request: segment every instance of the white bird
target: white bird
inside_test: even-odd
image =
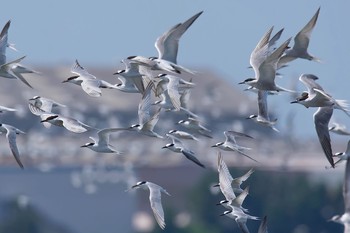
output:
[[[348,158],[347,160],[345,170],[344,180],[343,185],[343,195],[344,205],[345,209],[343,214],[341,215],[337,215],[333,216],[330,220],[341,224],[344,225],[344,233],[346,233],[350,232],[350,161]]]
[[[162,147],[162,149],[166,148],[174,152],[178,153],[182,153],[185,157],[201,167],[205,168],[205,166],[195,157],[195,153],[192,151],[184,147],[181,141],[181,140],[170,134],[166,134],[166,136],[172,139],[172,143],[169,143]]]
[[[329,131],[335,133],[339,135],[350,135],[350,131],[348,131],[345,125],[340,124],[336,122],[331,123],[333,124],[333,125],[329,127]]]
[[[252,137],[243,133],[241,133],[233,131],[224,131],[225,139],[225,141],[216,143],[216,144],[211,147],[217,147],[223,150],[228,151],[235,151],[239,153],[256,162],[259,162],[248,155],[244,153],[244,150],[249,150],[252,148],[243,147],[237,144],[235,137],[237,136],[241,137],[252,138]]]
[[[139,71],[139,64],[132,61],[128,59],[123,59],[122,62],[125,66],[125,69],[119,70],[115,73],[114,74],[114,75],[118,75],[118,79],[123,83],[119,84],[115,84],[117,88],[122,91],[131,93],[135,93],[139,92],[139,93],[143,94],[145,89],[142,75]]]
[[[212,138],[211,134],[211,130],[207,128],[201,124],[200,120],[196,119],[192,117],[188,117],[187,120],[181,120],[176,124],[179,124],[195,133],[197,133],[206,137]]]
[[[311,34],[316,24],[320,10],[320,8],[319,7],[315,14],[311,19],[298,33],[294,38],[294,44],[292,48],[286,50],[284,55],[282,56],[278,62],[278,69],[290,62],[298,58],[300,58],[320,62],[320,60],[312,55],[311,56],[308,52],[308,48],[311,36]]]
[[[341,100],[335,99],[330,95],[326,93],[323,89],[316,81],[318,77],[312,74],[302,74],[299,78],[300,81],[306,86],[308,90],[307,92],[303,92],[301,96],[296,99],[297,100],[290,102],[293,103],[298,103],[303,105],[307,108],[312,107],[323,107],[328,106],[332,107],[336,109],[339,109],[346,113],[349,117],[350,116],[349,109],[348,110],[349,105],[346,100]]]
[[[335,165],[342,161],[346,161],[350,156],[350,141],[349,139],[346,150],[345,152],[339,152],[334,154],[333,157],[337,157],[339,160],[334,163]]]
[[[235,207],[242,209],[245,212],[249,212],[249,210],[243,207],[242,206],[243,203],[246,197],[249,193],[249,187],[246,187],[237,197],[231,200],[223,200],[221,201],[217,204],[215,205],[221,205],[228,209],[232,209],[230,208]]]
[[[246,223],[248,219],[255,220],[259,220],[259,218],[255,216],[250,215],[245,213],[244,212],[242,209],[237,207],[231,206],[232,209],[224,212],[224,213],[219,216],[223,216],[225,215],[235,220],[239,227],[243,233],[249,233],[249,231],[246,225]]]
[[[275,80],[277,67],[277,63],[280,58],[284,52],[287,48],[291,38],[285,41],[285,42],[272,52],[270,52],[269,41],[270,37],[273,27],[266,32],[262,38],[258,43],[256,47],[251,54],[250,59],[250,63],[254,70],[255,74],[255,78],[249,78],[239,83],[240,84],[246,84],[256,88],[260,90],[277,91],[285,91],[292,92],[292,91],[278,86],[275,84]]]
[[[11,125],[0,123],[0,131],[1,133],[5,133],[9,144],[9,146],[14,157],[19,166],[23,169],[24,167],[20,159],[20,154],[17,146],[16,139],[16,135],[19,134],[25,134],[24,132],[18,129]]]
[[[34,102],[33,105],[41,109],[46,112],[51,112],[53,107],[66,107],[66,105],[64,105],[55,101],[51,99],[40,96],[35,96],[29,99],[30,102]]]
[[[330,127],[328,125],[333,113],[333,107],[327,106],[325,107],[319,107],[317,111],[313,115],[316,132],[318,136],[319,141],[321,145],[325,155],[327,159],[333,168],[334,168],[335,164],[334,165],[333,155],[330,136],[328,128]]]
[[[158,185],[148,181],[141,181],[131,187],[131,189],[136,188],[140,188],[140,187],[144,189],[148,188],[150,192],[149,198],[151,207],[155,218],[157,222],[161,229],[164,229],[166,224],[165,223],[164,212],[162,207],[161,198],[161,192],[162,192],[170,196],[170,195],[165,189]]]
[[[73,76],[72,76],[67,79],[63,81],[63,83],[68,82],[73,83],[77,85],[80,85],[83,90],[89,95],[93,97],[100,97],[102,94],[100,87],[101,88],[117,89],[116,85],[113,85],[103,80],[98,79],[93,75],[89,74],[79,63],[77,59],[72,67],[71,72],[77,75]]]
[[[147,87],[143,95],[138,107],[138,113],[139,123],[133,125],[128,128],[130,130],[135,130],[140,133],[148,136],[160,138],[164,138],[163,137],[154,131],[154,128],[159,119],[159,116],[161,109],[160,107],[152,116],[150,114],[152,89],[154,85],[151,81]]]
[[[171,134],[179,138],[180,139],[186,139],[198,141],[200,140],[197,138],[192,134],[184,131],[178,130],[171,130],[167,133],[170,134]]]
[[[22,81],[23,83],[32,88],[32,87],[24,78],[21,74],[22,73],[28,73],[28,71],[22,72],[20,71],[26,68],[24,68],[24,67],[19,64],[26,56],[22,56],[24,57],[21,57],[12,61],[8,62],[5,63],[0,66],[0,77],[2,77],[12,79],[18,79]],[[32,73],[36,73],[34,70]],[[17,68],[17,72],[16,70]]]
[[[277,132],[279,132],[279,130],[274,126],[276,123],[277,119],[275,119],[271,121],[269,115],[268,110],[268,106],[267,101],[268,91],[260,90],[258,90],[258,115],[251,115],[246,119],[252,119],[256,122],[264,126],[270,127],[272,129]]]
[[[117,132],[118,132],[125,129],[119,128],[107,128],[97,131],[98,139],[96,139],[93,137],[88,137],[94,141],[92,142],[90,142],[83,145],[80,147],[85,147],[90,149],[96,152],[103,153],[115,153],[119,155],[123,153],[119,151],[115,148],[115,147],[110,144],[109,145],[109,141],[110,133]]]
[[[177,64],[177,56],[179,44],[179,41],[181,37],[193,23],[203,12],[204,11],[201,11],[182,23],[180,23],[174,26],[157,38],[155,45],[156,48],[158,52],[158,57],[161,59],[169,61],[175,64]]]

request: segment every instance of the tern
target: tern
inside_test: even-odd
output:
[[[9,144],[9,146],[14,157],[19,166],[23,169],[24,167],[20,159],[20,154],[18,148],[17,149],[16,136],[18,134],[25,134],[24,132],[18,129],[11,125],[0,123],[0,131],[1,133],[5,133]]]
[[[246,119],[252,119],[256,122],[262,125],[269,127],[274,130],[274,131],[279,132],[279,130],[273,126],[276,124],[277,120],[278,119],[275,119],[271,121],[268,114],[268,108],[267,101],[268,91],[258,90],[258,115],[251,115]]]
[[[350,232],[350,161],[348,158],[347,160],[345,170],[344,180],[343,185],[343,196],[345,209],[344,214],[340,215],[336,215],[331,218],[330,220],[341,224],[344,225],[344,233],[346,233]]]
[[[152,137],[163,138],[162,136],[155,132],[154,133],[154,128],[159,119],[159,115],[161,111],[161,107],[151,116],[150,114],[152,89],[154,85],[153,82],[150,82],[147,87],[143,95],[138,107],[138,113],[139,123],[137,124],[132,125],[127,129],[131,130],[135,130],[142,134]]]
[[[350,141],[349,139],[346,150],[345,152],[339,152],[334,154],[333,157],[335,157],[339,158],[339,160],[335,162],[335,165],[342,161],[343,161],[347,160],[350,156]]]
[[[244,150],[249,150],[252,148],[243,147],[238,145],[235,138],[237,136],[241,137],[252,138],[252,137],[246,134],[233,131],[224,131],[225,139],[226,137],[225,141],[216,143],[216,144],[211,147],[217,147],[223,150],[228,151],[235,151],[239,153],[256,162],[259,162],[256,160],[244,153]]]
[[[211,134],[211,130],[202,125],[200,121],[199,120],[192,117],[188,117],[187,120],[181,120],[176,124],[179,124],[188,129],[194,132],[202,135],[206,137],[212,138]]]
[[[165,227],[164,211],[163,210],[161,200],[161,192],[162,192],[170,196],[170,195],[165,189],[158,185],[154,183],[147,181],[140,181],[131,187],[131,189],[138,188],[149,189],[150,193],[149,198],[151,207],[155,218],[157,222],[161,229],[164,229]]]
[[[88,137],[94,141],[92,142],[90,142],[83,145],[80,147],[85,147],[90,149],[96,152],[103,153],[115,153],[119,155],[123,153],[119,151],[115,148],[115,147],[109,144],[109,139],[110,133],[117,132],[118,132],[125,129],[119,128],[107,128],[97,131],[98,139],[96,139],[93,137]]]
[[[317,111],[313,115],[316,132],[318,136],[319,141],[321,145],[325,155],[331,166],[334,168],[335,166],[333,158],[333,154],[331,145],[331,141],[329,132],[328,128],[330,127],[328,125],[333,113],[333,107],[327,106],[325,107],[319,107]]]
[[[177,56],[179,44],[179,41],[181,37],[194,22],[203,12],[204,11],[201,11],[190,18],[184,22],[176,25],[171,28],[159,37],[158,37],[156,41],[155,46],[158,52],[158,57],[161,59],[169,61],[175,64],[177,64]]]
[[[142,75],[139,71],[139,64],[132,61],[128,59],[123,59],[122,62],[125,66],[125,69],[119,70],[115,73],[114,74],[114,75],[118,75],[118,79],[122,82],[121,84],[117,84],[116,87],[120,90],[126,92],[135,93],[139,92],[139,93],[143,94],[145,89]]]
[[[232,209],[224,212],[224,213],[219,216],[223,216],[225,215],[235,220],[239,227],[243,233],[249,233],[249,231],[246,225],[246,223],[248,219],[255,220],[259,220],[259,218],[258,217],[249,215],[245,213],[244,212],[243,210],[237,207],[231,206]]]
[[[307,108],[312,107],[321,107],[330,106],[336,109],[339,109],[346,113],[349,117],[350,115],[348,107],[350,107],[349,106],[346,100],[341,100],[335,99],[330,95],[326,93],[323,89],[316,81],[318,77],[312,74],[302,74],[299,78],[300,81],[306,86],[308,90],[307,92],[303,92],[301,96],[296,99],[297,100],[290,102],[293,103],[298,103],[303,105]]]
[[[90,126],[81,122],[80,121],[73,118],[63,116],[59,114],[54,113],[46,112],[32,104],[33,103],[29,103],[29,108],[31,112],[35,115],[40,116],[41,120],[41,123],[47,122],[53,125],[63,127],[72,132],[77,133],[81,133],[85,132],[89,129],[93,129],[94,128]]]
[[[350,135],[350,131],[347,130],[346,126],[335,122],[332,123],[333,125],[329,127],[329,131],[335,133],[339,135]]]
[[[269,50],[269,39],[273,28],[272,26],[264,35],[258,43],[256,47],[251,54],[250,59],[250,63],[254,70],[255,74],[255,78],[249,78],[239,83],[240,84],[246,84],[250,86],[254,87],[260,90],[275,91],[286,91],[291,92],[293,91],[277,86],[275,83],[277,64],[278,61],[284,52],[287,48],[291,38],[290,38],[283,43],[276,49],[270,53]]]
[[[72,67],[71,72],[77,75],[73,76],[72,76],[67,79],[63,81],[63,83],[68,82],[73,83],[77,85],[80,85],[83,90],[89,95],[93,97],[100,97],[102,94],[100,87],[101,88],[117,89],[116,85],[113,85],[103,80],[100,80],[86,71],[79,63],[77,59]]]
[[[294,38],[294,44],[292,48],[286,50],[284,55],[280,58],[277,65],[278,69],[290,62],[298,58],[300,58],[320,62],[320,60],[314,56],[309,54],[308,52],[308,48],[312,32],[316,24],[320,10],[320,8],[319,7],[315,14],[311,19],[298,33]]]
[[[171,130],[167,133],[170,134],[171,134],[180,139],[186,139],[198,141],[200,140],[194,136],[194,135],[184,131],[178,130]]]
[[[30,97],[29,101],[33,101],[34,106],[35,106],[41,109],[46,112],[51,112],[53,107],[66,107],[66,105],[64,105],[55,101],[51,99],[40,96],[35,96],[31,98]]]
[[[178,153],[182,153],[185,157],[201,167],[205,168],[205,166],[195,157],[195,153],[192,151],[184,147],[182,143],[179,139],[174,136],[170,134],[166,134],[166,136],[172,139],[172,143],[169,143],[162,147],[162,149],[166,148],[174,152]]]
[[[232,209],[230,208],[235,207],[242,209],[245,212],[249,212],[247,208],[242,207],[242,205],[246,197],[249,193],[249,187],[246,187],[237,197],[231,200],[223,200],[221,201],[217,204],[215,205],[221,205],[228,209]]]

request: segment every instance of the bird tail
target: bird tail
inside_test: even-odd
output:
[[[350,107],[349,103],[345,100],[335,100],[335,108],[338,109],[342,110],[346,114],[350,117],[350,111],[349,107]]]

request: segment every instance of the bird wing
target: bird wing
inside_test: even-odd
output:
[[[74,64],[71,69],[71,72],[76,74],[80,76],[82,77],[80,78],[87,79],[95,79],[97,78],[93,75],[92,75],[85,70],[84,67],[82,67],[79,63],[77,59],[76,59]]]
[[[219,182],[219,186],[222,193],[225,197],[225,199],[229,201],[235,199],[236,197],[232,188],[231,183],[233,179],[231,175],[225,162],[224,161],[222,156],[220,152],[218,152],[218,164]]]
[[[332,151],[330,135],[329,133],[328,126],[331,116],[332,118],[333,111],[333,107],[319,107],[318,109],[313,116],[314,120],[315,127],[318,138],[323,150],[325,155],[332,167],[334,167],[333,153]]]
[[[99,130],[97,133],[99,138],[98,143],[101,145],[108,145],[109,143],[109,137],[110,133],[117,132],[122,130],[126,130],[122,128],[104,128],[106,129]]]
[[[316,84],[316,80],[318,80],[318,77],[312,74],[302,74],[299,78],[300,81],[307,87],[308,91],[310,94],[315,92],[314,89],[323,90],[323,89],[317,82]]]
[[[0,65],[6,63],[6,49],[8,45],[8,30],[10,26],[11,21],[9,20],[5,25],[2,30],[0,34]]]
[[[263,61],[258,68],[259,69],[258,74],[260,74],[256,78],[261,82],[271,84],[269,83],[274,83],[275,77],[276,75],[277,63],[280,58],[284,52],[287,48],[291,38],[289,38],[270,54]]]
[[[237,222],[238,225],[242,232],[243,233],[250,233],[247,227],[246,222],[239,222],[241,221]]]
[[[167,91],[170,98],[171,102],[175,109],[176,110],[180,110],[181,104],[180,98],[181,96],[179,93],[178,86],[179,88],[179,78],[175,76],[169,76],[169,81],[167,85]]]
[[[138,110],[139,124],[142,125],[149,121],[151,117],[150,114],[151,102],[151,98],[152,88],[154,87],[154,83],[152,82],[150,82],[147,86],[144,92],[141,100],[139,103]]]
[[[189,150],[185,149],[182,149],[181,151],[184,156],[188,159],[195,163],[201,167],[205,168],[205,166],[195,157],[193,152]]]
[[[259,73],[259,68],[260,66],[266,58],[268,54],[268,44],[273,28],[272,26],[263,36],[258,43],[252,52],[250,56],[250,64],[253,68],[257,77]]]
[[[269,120],[268,109],[267,101],[268,91],[260,90],[258,90],[258,115],[268,120]]]
[[[203,12],[204,11],[201,11],[182,23],[180,23],[174,26],[169,30],[164,33],[164,34],[157,38],[155,45],[155,46],[158,51],[158,57],[162,59],[167,60],[176,64],[177,62],[177,55],[178,51],[179,41],[181,37],[193,23]]]
[[[99,87],[99,80],[93,79],[84,79],[81,84],[82,89],[89,95],[93,97],[100,97],[102,95],[101,90]]]
[[[164,211],[163,210],[161,200],[161,187],[155,184],[148,182],[150,184],[148,185],[150,192],[150,197],[149,195],[150,204],[156,220],[161,229],[164,229],[165,227]]]
[[[294,43],[293,50],[302,51],[303,51],[307,50],[309,43],[312,31],[314,28],[316,24],[320,10],[320,8],[319,7],[317,11],[315,14],[311,19],[297,34],[294,39]]]
[[[59,119],[57,119],[62,121],[62,125],[68,130],[75,133],[82,133],[87,131],[88,130],[84,127],[88,127],[88,126],[73,118],[66,117],[60,116],[59,115]]]
[[[16,132],[13,128],[8,125],[2,124],[2,127],[6,129],[7,133],[6,132],[6,136],[8,140],[9,146],[14,157],[19,166],[23,169],[24,167],[20,159],[20,156],[19,151],[17,147],[16,140]]]
[[[253,167],[252,169],[250,169],[247,173],[242,176],[235,178],[234,178],[232,182],[238,185],[239,186],[245,181],[249,178],[254,171]]]

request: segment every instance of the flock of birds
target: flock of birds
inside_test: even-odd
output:
[[[35,115],[39,117],[44,127],[48,128],[52,125],[62,127],[73,133],[82,133],[95,130],[97,137],[90,137],[91,141],[81,146],[99,153],[113,153],[119,155],[125,153],[109,143],[110,135],[114,133],[133,131],[149,137],[164,139],[163,135],[154,130],[161,115],[170,112],[185,115],[186,119],[180,120],[177,124],[183,126],[186,130],[171,129],[165,136],[169,143],[161,147],[183,155],[190,161],[203,168],[207,167],[197,157],[193,151],[184,145],[183,140],[199,141],[201,137],[213,138],[211,130],[205,127],[201,119],[188,108],[191,90],[197,86],[192,80],[185,80],[183,75],[194,76],[197,72],[178,64],[177,59],[180,38],[203,12],[199,12],[182,23],[176,24],[156,39],[155,46],[158,52],[158,57],[130,56],[122,60],[126,69],[118,70],[115,74],[120,82],[115,84],[99,79],[90,73],[76,60],[70,71],[75,74],[62,82],[77,84],[88,95],[92,97],[101,97],[103,88],[114,89],[128,93],[141,94],[141,99],[138,106],[138,122],[128,127],[98,129],[71,117],[62,115],[54,112],[53,108],[62,108],[66,106],[51,99],[40,96],[35,96],[28,100],[29,109]],[[248,85],[247,90],[257,93],[258,114],[246,117],[277,132],[275,125],[277,119],[270,119],[267,100],[268,96],[281,92],[296,92],[279,86],[275,82],[275,78],[280,75],[279,70],[288,65],[295,59],[305,59],[317,62],[321,61],[307,51],[312,32],[316,24],[320,9],[318,9],[313,17],[294,37],[294,45],[290,47],[291,37],[278,46],[276,44],[282,34],[283,28],[272,36],[273,26],[264,34],[252,52],[250,58],[250,64],[255,74],[254,78],[249,78],[239,83]],[[329,130],[344,135],[350,135],[341,125],[328,126],[334,109],[340,109],[350,117],[347,101],[335,99],[330,95],[317,83],[318,77],[312,74],[302,74],[299,79],[306,86],[307,91],[300,94],[292,103],[298,103],[308,108],[317,108],[314,117],[315,129],[326,158],[333,169],[340,161],[347,160],[346,173],[346,180],[350,180],[349,145],[346,152],[333,154]],[[219,181],[218,186],[226,199],[218,203],[228,209],[222,214],[234,219],[243,233],[249,232],[246,224],[247,220],[259,220],[260,218],[248,214],[248,210],[241,206],[248,193],[248,187],[243,190],[240,186],[253,172],[253,168],[244,175],[233,179],[219,150],[218,151],[218,167]],[[18,79],[31,88],[33,88],[22,75],[29,73],[39,73],[20,64],[25,56],[10,62],[6,61],[6,48],[16,49],[8,40],[8,32],[10,25],[9,20],[2,30],[0,36],[0,76],[5,78]],[[161,192],[170,195],[163,187],[149,181],[140,181],[130,188],[145,188],[150,190],[150,204],[157,222],[161,228],[165,229],[165,222],[164,213],[161,202]],[[248,134],[231,130],[224,131],[225,140],[217,143],[212,146],[225,151],[232,151],[244,156],[255,162],[260,163],[255,159],[246,153],[251,149],[239,145],[236,140],[237,137],[252,139]],[[11,125],[0,123],[0,132],[6,134],[12,154],[20,167],[24,169],[16,142],[16,135],[25,133]],[[345,225],[345,229],[350,229],[350,205],[348,188],[349,184],[345,181],[344,190],[344,198],[346,205],[346,213],[341,216],[336,216],[332,219]],[[263,217],[258,233],[267,233],[267,217]],[[15,111],[15,109],[1,107],[0,111]],[[333,162],[335,157],[339,158],[338,162]]]

